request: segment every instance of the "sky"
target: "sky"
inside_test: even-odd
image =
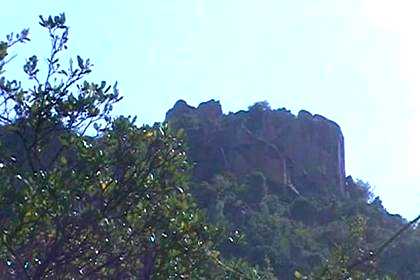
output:
[[[345,138],[346,160],[346,173],[370,183],[374,188],[374,193],[380,196],[387,210],[409,219],[420,213],[420,32],[420,2],[416,0],[175,0],[137,0],[101,1],[13,0],[1,4],[0,38],[5,38],[6,34],[29,27],[32,41],[15,49],[17,55],[7,73],[22,77],[21,67],[27,57],[36,54],[45,61],[49,47],[47,35],[38,24],[38,15],[54,15],[65,12],[70,29],[69,54],[90,58],[95,66],[89,80],[117,82],[124,98],[115,110],[115,114],[136,115],[141,123],[163,121],[166,112],[180,98],[195,106],[210,99],[220,100],[225,113],[244,109],[256,102],[266,100],[275,108],[286,107],[296,114],[301,108],[326,117],[340,124]]]

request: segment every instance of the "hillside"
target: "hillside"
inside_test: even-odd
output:
[[[247,110],[224,115],[219,102],[212,100],[202,103],[196,109],[180,99],[167,113],[166,119],[172,127],[185,131],[190,159],[194,164],[192,190],[199,204],[206,212],[211,222],[226,227],[230,232],[243,234],[242,242],[228,242],[222,246],[221,251],[226,256],[244,257],[252,263],[273,270],[279,279],[292,279],[294,271],[310,271],[325,262],[336,248],[350,242],[349,250],[360,248],[360,255],[379,246],[407,222],[399,216],[389,214],[382,205],[379,197],[374,198],[368,184],[346,175],[345,166],[344,138],[339,125],[320,115],[315,115],[303,110],[296,116],[286,109],[272,110],[266,102],[256,103]],[[420,235],[418,230],[411,230],[401,237],[381,255],[363,269],[383,275],[393,275],[401,279],[420,279]],[[361,234],[353,241],[355,224],[361,228]]]

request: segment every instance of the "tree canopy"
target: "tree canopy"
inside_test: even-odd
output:
[[[251,274],[255,272],[239,262],[231,267],[220,262],[215,246],[216,229],[205,223],[202,213],[195,205],[188,189],[189,164],[187,160],[181,135],[175,135],[165,124],[137,127],[133,117],[111,117],[113,106],[121,99],[116,83],[112,86],[105,82],[93,83],[86,80],[93,66],[90,60],[78,56],[64,67],[61,61],[69,38],[69,29],[65,21],[65,15],[53,17],[40,17],[40,24],[49,34],[51,46],[45,74],[40,71],[39,58],[35,55],[29,58],[23,68],[30,85],[24,88],[18,79],[0,78],[0,122],[1,126],[0,203],[0,278],[5,279],[100,279],[178,279],[208,277],[213,273],[222,277],[227,273],[241,277],[240,269],[248,269]],[[17,35],[9,34],[6,41],[0,43],[0,72],[5,75],[10,51],[16,44],[29,41],[29,31],[25,29]]]

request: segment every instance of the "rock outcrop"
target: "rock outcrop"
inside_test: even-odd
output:
[[[291,187],[301,193],[343,195],[345,186],[344,140],[340,127],[335,123],[320,115],[313,115],[306,111],[300,111],[297,116],[284,109],[273,110],[261,103],[250,107],[248,111],[241,111],[224,115],[220,103],[213,100],[202,103],[196,108],[181,100],[167,113],[166,119],[173,127],[184,129],[188,138],[191,160],[195,162],[194,177],[200,180],[208,180],[216,174],[228,172],[238,176],[243,176],[255,171],[261,171],[273,185]]]

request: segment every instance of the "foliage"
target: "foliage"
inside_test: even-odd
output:
[[[51,51],[47,63],[47,74],[41,77],[36,56],[29,57],[23,69],[32,85],[24,88],[21,82],[0,77],[0,258],[0,278],[7,279],[220,279],[372,279],[392,275],[404,279],[417,279],[420,273],[416,267],[420,260],[420,234],[412,227],[418,220],[408,223],[398,216],[388,214],[378,198],[373,199],[370,186],[365,182],[348,180],[345,193],[338,196],[321,194],[310,196],[291,191],[291,186],[272,182],[261,172],[253,172],[244,176],[217,172],[211,180],[194,180],[190,194],[190,170],[182,136],[165,124],[137,127],[132,117],[111,118],[112,106],[121,99],[116,85],[110,86],[106,82],[90,83],[84,80],[92,70],[91,62],[78,56],[65,70],[60,63],[62,53],[67,47],[69,31],[64,15],[40,19],[40,24],[47,30],[51,40]],[[0,75],[5,73],[10,50],[15,44],[29,41],[27,29],[16,35],[9,35],[5,42],[0,42]],[[260,102],[249,108],[255,118],[262,117],[262,112],[271,110],[267,102]],[[203,124],[192,117],[183,121],[195,128]],[[192,196],[204,211],[198,209]]]
[[[116,83],[113,87],[104,82],[98,84],[83,81],[93,68],[90,61],[77,56],[76,66],[71,59],[67,70],[60,65],[61,54],[67,47],[69,29],[65,22],[65,15],[40,19],[40,25],[48,31],[51,42],[51,51],[48,59],[46,77],[41,77],[36,56],[29,57],[23,69],[33,86],[24,89],[19,81],[0,78],[1,122],[0,206],[0,279],[133,279],[150,279],[213,278],[212,272],[223,278],[227,274],[246,280],[248,272],[258,278],[258,273],[240,260],[237,269],[221,262],[212,240],[218,233],[217,229],[205,223],[202,213],[197,209],[188,190],[188,176],[190,168],[184,149],[184,142],[165,125],[137,127],[131,117],[112,118],[110,114],[114,104],[121,100]],[[24,31],[14,39],[10,36],[0,44],[0,66],[5,66],[9,48],[17,43],[27,41],[28,30]],[[87,135],[95,131],[96,137]],[[213,270],[205,269],[213,266]]]
[[[223,256],[240,257],[263,269],[270,269],[267,265],[268,260],[275,276],[279,279],[352,279],[395,279],[390,277],[394,275],[404,279],[416,279],[415,263],[419,256],[416,250],[420,240],[415,230],[411,229],[404,233],[404,239],[394,241],[399,245],[387,247],[384,255],[376,255],[378,248],[405,224],[401,218],[387,214],[380,204],[368,203],[369,198],[365,186],[353,185],[348,199],[332,200],[322,197],[308,197],[300,196],[292,198],[285,197],[285,193],[277,190],[283,187],[266,180],[263,174],[258,172],[243,178],[238,178],[233,175],[216,175],[212,181],[199,183],[193,189],[193,193],[198,199],[199,205],[204,208],[211,222],[225,225],[231,232],[236,231],[241,233],[243,240],[240,244],[222,243],[219,248]],[[403,246],[405,253],[397,248]]]
[[[266,111],[271,110],[271,107],[267,101],[260,101],[258,102],[257,102],[253,105],[248,108],[251,111]]]
[[[366,227],[366,219],[362,216],[357,216],[348,222],[348,226],[347,235],[344,243],[338,244],[334,244],[334,246],[329,257],[324,264],[307,278],[310,279],[361,279],[373,279],[371,273],[366,273],[363,271],[354,269],[349,269],[350,264],[356,259],[362,258],[365,254],[364,249],[365,244],[363,244]],[[375,268],[375,263],[372,259],[367,265],[364,270],[368,271],[373,271]],[[304,277],[296,277],[298,280]]]

